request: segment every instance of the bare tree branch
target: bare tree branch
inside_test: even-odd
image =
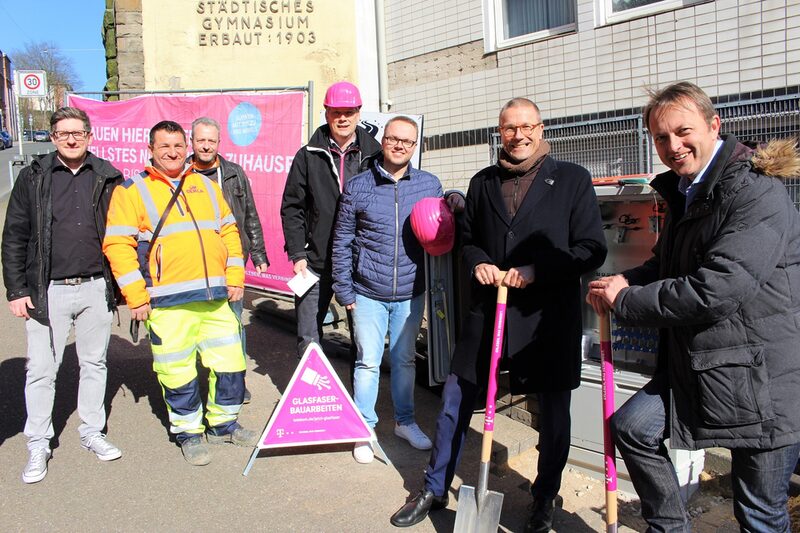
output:
[[[48,96],[43,98],[44,110],[54,110],[57,90],[61,94],[65,91],[71,91],[80,88],[81,82],[76,73],[72,59],[64,54],[58,44],[52,41],[40,41],[38,42],[27,42],[22,48],[15,51],[10,55],[17,70],[42,70],[46,72],[48,87],[49,85]],[[35,112],[34,104],[26,99],[20,109],[25,113]]]

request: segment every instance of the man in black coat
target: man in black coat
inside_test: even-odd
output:
[[[431,509],[447,507],[449,489],[456,470],[477,395],[485,389],[488,378],[497,286],[509,286],[503,363],[510,371],[512,394],[539,394],[539,458],[537,478],[530,487],[534,502],[526,531],[549,531],[570,443],[570,392],[579,386],[581,359],[581,297],[580,276],[600,266],[607,255],[599,209],[588,171],[577,165],[556,160],[549,156],[550,145],[542,139],[544,129],[538,107],[529,99],[514,98],[503,107],[498,120],[503,147],[498,164],[483,169],[470,181],[462,230],[463,259],[472,276],[470,304],[451,363],[451,373],[444,387],[433,448],[423,490],[392,516],[391,524],[403,528],[422,521]]]
[[[671,448],[692,449],[721,446],[731,450],[734,513],[743,531],[790,532],[787,504],[789,480],[800,452],[800,357],[796,356],[800,340],[800,218],[781,180],[798,175],[800,167],[795,141],[774,141],[757,150],[745,146],[729,135],[720,136],[720,119],[706,93],[691,83],[681,82],[652,93],[643,113],[660,159],[669,169],[650,183],[670,206],[653,257],[640,267],[591,282],[588,300],[599,313],[613,309],[618,319],[636,325],[660,327],[659,357],[655,377],[621,407],[611,420],[615,440],[642,503],[642,514],[652,531],[689,531],[688,515],[664,441],[669,438]]]
[[[105,401],[107,372],[106,359],[116,301],[113,277],[101,247],[106,228],[106,216],[112,192],[122,180],[121,173],[108,162],[88,152],[92,137],[90,119],[83,110],[64,106],[52,114],[50,136],[57,150],[37,158],[20,172],[12,190],[7,209],[2,244],[3,277],[11,314],[24,319],[27,332],[27,353],[25,395],[27,417],[24,431],[28,441],[29,459],[21,477],[25,483],[36,483],[46,476],[51,455],[50,442],[54,435],[52,420],[56,379],[70,331],[73,326],[80,372],[77,409],[82,422],[78,429],[82,446],[103,461],[118,460],[122,452],[101,433],[106,425]]]
[[[297,319],[297,353],[300,358],[309,344],[321,340],[323,323],[333,296],[332,279],[331,246],[335,215],[339,198],[347,180],[368,169],[370,160],[381,153],[381,145],[359,124],[362,101],[358,88],[349,82],[341,81],[329,86],[324,101],[326,123],[317,129],[307,144],[297,152],[288,174],[282,198],[281,217],[287,255],[293,263],[293,272],[305,276],[310,272],[318,276],[320,280],[304,295],[294,297]],[[355,361],[355,352],[351,349],[351,356]],[[349,313],[348,324],[352,325]]]

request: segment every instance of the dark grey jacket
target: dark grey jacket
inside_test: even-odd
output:
[[[29,311],[32,318],[43,324],[48,324],[48,312],[47,289],[50,281],[52,240],[52,211],[51,172],[57,152],[53,152],[37,158],[20,172],[10,196],[7,209],[2,244],[2,258],[3,276],[8,301],[30,296],[34,308]],[[122,174],[108,162],[89,153],[87,163],[91,165],[95,176],[92,200],[99,241],[104,240],[107,211],[113,189],[122,181]],[[109,310],[116,309],[118,292],[107,259],[103,256],[103,271],[106,284],[106,294]]]
[[[637,325],[661,327],[658,371],[668,374],[670,389],[670,446],[688,449],[712,447],[772,449],[800,441],[800,217],[780,179],[797,174],[800,164],[792,142],[774,142],[756,152],[739,143],[734,136],[724,136],[724,142],[691,204],[685,209],[685,198],[677,189],[679,178],[672,171],[658,176],[652,184],[669,205],[663,231],[654,249],[654,256],[642,266],[623,273],[632,287],[620,291],[615,310],[618,318]]]

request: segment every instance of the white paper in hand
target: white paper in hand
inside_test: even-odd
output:
[[[307,269],[304,277],[302,273],[297,274],[286,283],[289,287],[298,297],[302,297],[314,284],[318,282],[319,277]]]

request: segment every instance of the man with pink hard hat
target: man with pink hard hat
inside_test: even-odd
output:
[[[295,297],[297,324],[297,352],[300,357],[311,342],[319,343],[322,336],[322,325],[333,296],[330,248],[337,203],[347,180],[368,168],[368,161],[381,152],[381,145],[364,128],[358,127],[362,102],[360,92],[355,85],[346,81],[339,81],[328,88],[324,101],[326,123],[317,129],[307,144],[297,152],[288,175],[282,199],[281,216],[287,255],[294,265],[295,274],[306,275],[309,271],[319,276],[319,281],[304,296]]]

